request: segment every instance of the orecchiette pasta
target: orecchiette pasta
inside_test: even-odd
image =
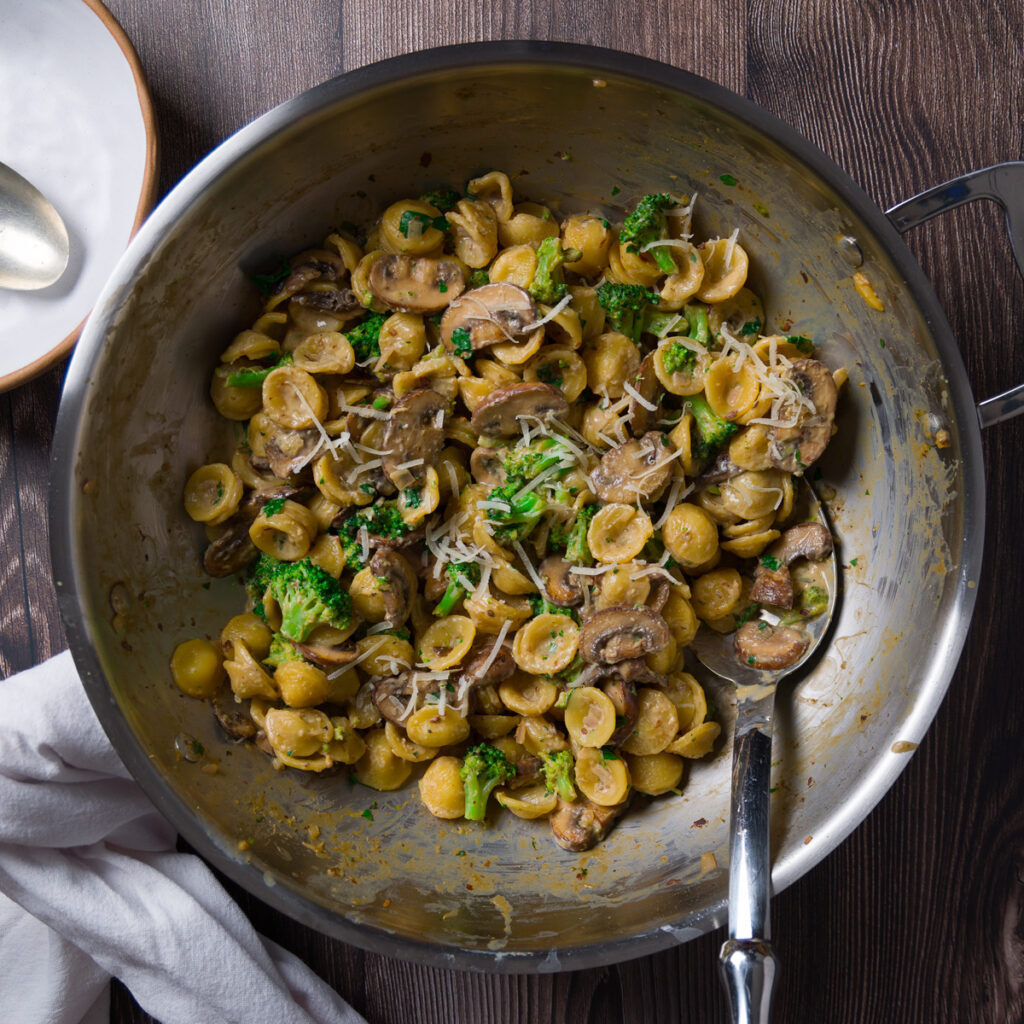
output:
[[[833,429],[836,395],[847,374],[825,369],[805,337],[768,332],[765,303],[748,282],[750,256],[737,231],[721,238],[693,239],[693,197],[651,193],[622,218],[603,208],[570,212],[517,195],[508,174],[494,170],[470,180],[463,191],[445,188],[391,202],[372,223],[337,231],[260,281],[270,291],[260,316],[223,345],[209,385],[213,404],[238,432],[223,461],[200,465],[183,484],[185,510],[208,534],[203,564],[213,576],[245,575],[248,607],[228,621],[217,639],[183,637],[170,658],[173,680],[188,697],[230,700],[276,768],[323,773],[348,764],[359,783],[381,791],[400,789],[415,774],[423,806],[438,819],[483,819],[490,804],[523,819],[549,819],[557,842],[577,850],[581,841],[566,831],[565,808],[582,799],[611,810],[588,841],[598,841],[635,792],[658,798],[682,790],[686,760],[709,754],[721,731],[700,683],[688,670],[687,649],[700,627],[731,633],[763,607],[798,619],[822,604],[803,574],[785,606],[790,557],[779,552],[796,507],[794,480],[819,457]]]

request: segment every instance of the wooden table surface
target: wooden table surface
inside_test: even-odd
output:
[[[314,84],[365,63],[430,45],[494,38],[559,39],[630,50],[696,72],[746,96],[794,126],[845,168],[881,207],[970,169],[1022,156],[1024,125],[1024,5],[1017,0],[676,0],[615,4],[538,0],[477,4],[452,0],[308,0],[294,5],[250,0],[109,0],[109,6],[135,44],[153,92],[162,150],[161,195],[222,139],[263,111]],[[984,433],[988,508],[985,560],[974,620],[963,658],[934,724],[901,778],[861,827],[819,866],[773,901],[773,931],[783,970],[777,992],[777,1020],[825,1022],[999,1022],[1024,1020],[1024,713],[1020,648],[1024,607],[1024,422],[1022,418]],[[474,976],[392,961],[320,936],[233,888],[257,927],[298,954],[374,1024],[588,1024],[725,1020],[726,1009],[715,966],[721,932],[628,964],[556,976]],[[63,366],[0,398],[0,677],[33,665],[65,646],[50,577],[46,520],[47,456],[63,373]],[[1024,381],[1024,293],[997,210],[990,204],[966,208],[920,229],[909,238],[961,341],[971,383],[979,399]],[[150,1022],[124,989],[115,985],[112,1022]]]

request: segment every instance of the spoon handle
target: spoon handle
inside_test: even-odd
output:
[[[769,1021],[772,992],[778,964],[770,943],[769,903],[770,887],[769,805],[774,687],[759,698],[740,697],[734,746],[732,788],[729,899],[729,937],[720,951],[720,967],[732,1010],[733,1024],[765,1024]]]

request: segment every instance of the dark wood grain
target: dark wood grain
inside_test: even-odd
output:
[[[1024,149],[1024,4],[944,0],[745,0],[611,4],[573,0],[465,4],[449,0],[347,0],[289,5],[211,0],[192,6],[169,0],[111,0],[109,5],[137,47],[152,88],[160,129],[163,192],[231,131],[278,102],[345,69],[421,47],[488,38],[562,39],[617,47],[679,65],[747,95],[794,126],[845,168],[882,207],[965,170],[1021,156]],[[1024,600],[1023,477],[1024,419],[985,433],[988,508],[985,564],[966,650],[939,715],[907,769],[865,823],[825,861],[773,902],[774,930],[782,963],[776,1020],[796,1021],[1000,1024],[1024,1019],[1024,708],[1018,641]],[[437,970],[374,956],[311,932],[229,885],[253,923],[304,959],[375,1024],[596,1024],[725,1020],[725,1007],[714,966],[720,934],[629,964],[559,976],[484,977]],[[49,575],[45,511],[47,458],[60,377],[56,370],[0,401],[0,676],[31,665],[64,644]],[[1024,294],[997,210],[972,208],[931,223],[907,238],[933,283],[962,346],[971,384],[979,398],[1024,381]],[[118,1024],[151,1022],[121,987],[115,987],[111,1020]]]

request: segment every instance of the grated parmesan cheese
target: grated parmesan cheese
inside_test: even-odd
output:
[[[623,388],[644,408],[649,411],[653,412],[658,410],[658,405],[643,397],[636,388],[627,381],[623,381]]]

